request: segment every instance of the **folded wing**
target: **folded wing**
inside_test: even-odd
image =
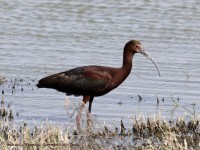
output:
[[[108,86],[111,81],[112,78],[110,72],[108,72],[106,68],[97,66],[88,66],[86,67],[81,67],[69,70],[70,71],[62,72],[57,74],[51,75],[40,80],[38,84],[36,85],[40,88],[52,88],[65,93],[69,95],[73,94],[74,95],[94,95],[92,96],[101,95],[107,91]]]

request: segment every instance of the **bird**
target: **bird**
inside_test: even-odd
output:
[[[39,80],[38,84],[37,85],[38,88],[51,88],[64,93],[67,95],[83,96],[83,101],[82,99],[83,104],[85,104],[89,101],[89,105],[88,110],[90,115],[91,112],[93,99],[96,97],[104,95],[116,88],[127,78],[130,73],[132,69],[132,62],[133,56],[137,53],[139,53],[147,57],[154,64],[158,71],[159,77],[160,75],[160,71],[158,66],[154,59],[145,51],[144,50],[142,44],[137,40],[131,40],[125,44],[123,54],[123,59],[122,66],[118,68],[109,67],[105,66],[100,66],[94,65],[78,67],[70,70],[50,75]],[[80,118],[80,112],[77,118]],[[79,120],[81,119],[77,119],[77,121]]]

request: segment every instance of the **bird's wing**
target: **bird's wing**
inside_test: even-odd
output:
[[[49,76],[40,80],[38,86],[39,87],[53,88],[59,91],[64,92],[68,94],[81,95],[100,95],[98,94],[103,92],[101,91],[105,91],[109,84],[107,84],[111,81],[112,77],[110,73],[106,70],[102,67],[93,66],[89,66],[87,67],[81,67],[69,70],[70,71],[63,72]]]

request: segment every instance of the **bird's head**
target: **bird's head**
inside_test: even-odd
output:
[[[129,41],[127,44],[126,42],[125,49],[132,52],[133,53],[138,53],[143,50],[142,46],[140,42],[136,40],[133,40]]]
[[[153,64],[154,64],[158,71],[159,76],[161,76],[160,73],[159,67],[158,66],[154,59],[145,51],[144,50],[140,42],[136,40],[132,40],[130,41],[125,45],[125,49],[130,50],[133,54],[138,53],[139,53],[145,56],[150,60],[151,60]]]

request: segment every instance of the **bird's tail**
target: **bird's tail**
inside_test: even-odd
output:
[[[38,84],[36,86],[39,88],[45,88],[44,84],[43,84],[42,80],[43,79],[39,80]]]
[[[39,88],[55,88],[56,90],[57,84],[59,81],[57,77],[57,74],[53,75],[51,75],[44,78],[40,79],[37,85],[35,85]]]

